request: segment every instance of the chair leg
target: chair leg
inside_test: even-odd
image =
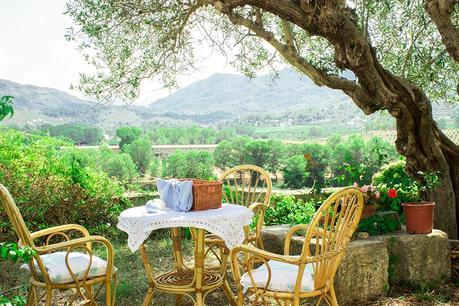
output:
[[[36,306],[37,304],[37,299],[35,286],[31,285],[29,289],[27,300],[27,306]]]
[[[298,298],[294,298],[293,302],[293,306],[300,306],[300,299]]]
[[[316,306],[320,305],[322,300],[324,297],[323,295],[319,296],[317,299]]]
[[[338,306],[338,302],[337,300],[335,291],[333,283],[332,284],[330,287],[329,295],[330,297],[330,301],[332,306]]]
[[[105,282],[105,305],[112,305],[111,296],[112,298],[111,287],[111,278],[108,278]]]
[[[202,306],[206,305],[204,303],[204,297],[201,292],[198,292],[195,297],[196,299],[195,306]]]
[[[51,305],[52,293],[52,287],[47,287],[46,298],[45,306],[49,306]]]
[[[111,306],[114,306],[115,304],[116,297],[117,281],[117,276],[115,272],[113,275],[113,290],[112,288],[113,294],[111,304]]]
[[[236,300],[237,306],[243,306],[244,302],[243,288],[242,287],[240,284],[237,284],[237,290],[236,288],[237,292],[237,302]]]
[[[237,302],[235,299],[235,297],[230,287],[227,279],[225,279],[223,283],[223,286],[224,292],[231,306],[237,306]]]
[[[143,306],[147,306],[151,304],[152,301],[154,296],[154,289],[150,287],[148,290],[146,295],[142,304]]]
[[[92,305],[96,305],[94,300],[93,291],[93,286],[91,285],[87,285],[89,286],[85,286],[85,291],[86,299],[90,301],[89,305],[94,306]]]

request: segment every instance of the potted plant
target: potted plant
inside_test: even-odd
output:
[[[415,202],[406,202],[402,204],[405,216],[407,232],[411,234],[427,234],[432,232],[433,227],[433,223],[435,203],[426,201],[419,201]],[[435,172],[424,173],[419,171],[418,173],[422,180],[416,182],[417,188],[417,199],[425,198],[427,192],[436,187],[440,184],[440,179]],[[388,195],[391,199],[397,197],[397,189],[388,189]]]
[[[368,185],[364,185],[360,188],[357,183],[354,183],[354,186],[360,189],[364,196],[365,201],[365,205],[363,209],[361,218],[367,218],[374,215],[376,213],[377,209],[380,199],[380,193],[373,185],[373,184]]]

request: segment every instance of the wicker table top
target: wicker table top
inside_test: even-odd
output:
[[[202,211],[196,211],[182,212],[171,210],[158,211],[153,213],[146,210],[145,206],[136,207],[125,210],[121,213],[117,227],[128,234],[128,245],[132,252],[135,252],[148,237],[150,233],[154,230],[162,228],[187,227],[192,227],[204,229],[209,232],[217,235],[223,239],[228,248],[232,248],[237,245],[243,243],[244,239],[244,226],[249,225],[252,221],[253,213],[246,207],[240,205],[228,204],[223,204],[221,208]]]

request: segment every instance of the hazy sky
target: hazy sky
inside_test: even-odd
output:
[[[63,14],[65,7],[65,0],[0,0],[0,78],[22,83],[55,88],[81,96],[81,93],[70,91],[69,87],[71,83],[77,83],[79,78],[79,72],[89,71],[90,67],[82,59],[74,44],[67,42],[64,38],[65,29],[71,25],[71,18]],[[179,78],[179,86],[185,86],[197,80],[205,78],[216,72],[229,72],[234,71],[224,58],[210,54],[208,59],[197,67],[198,71]],[[149,82],[142,87],[140,99],[135,103],[142,104],[147,103],[169,94],[169,90],[161,90],[160,84]]]

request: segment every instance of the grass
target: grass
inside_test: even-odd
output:
[[[147,282],[142,262],[138,253],[132,253],[127,247],[125,241],[114,242],[114,247],[116,251],[115,264],[118,268],[116,305],[141,305],[147,289]],[[426,286],[412,287],[393,287],[389,296],[365,303],[359,303],[359,305],[459,305],[459,284],[450,283],[436,288],[430,288]],[[172,269],[172,244],[166,231],[153,235],[146,244],[150,260],[156,274]],[[19,269],[19,266],[8,262],[0,262],[0,292],[12,288],[17,288],[9,293],[24,294],[27,288],[28,276],[26,272]],[[209,294],[206,300],[206,305],[213,306],[229,305],[221,289]],[[155,305],[175,305],[175,296],[168,294],[158,293],[153,301]],[[188,264],[192,263],[192,256],[193,242],[185,239],[183,243],[184,252]],[[64,301],[70,293],[59,295]],[[189,300],[185,299],[183,305],[192,305]],[[66,304],[56,302],[56,306]],[[97,254],[102,250],[96,250]]]

